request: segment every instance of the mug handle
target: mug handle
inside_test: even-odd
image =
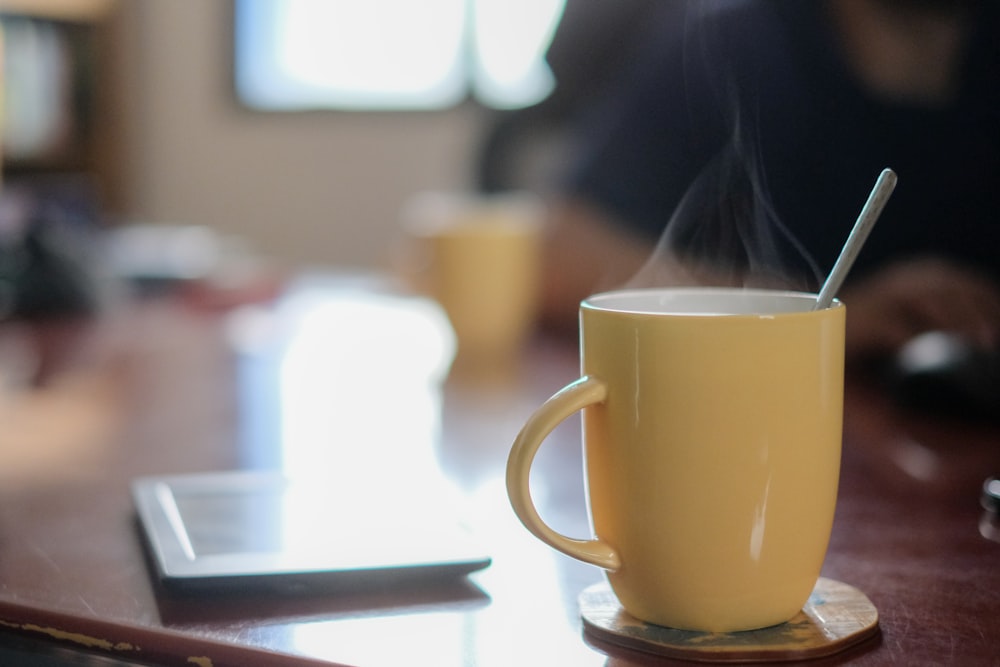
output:
[[[551,529],[541,518],[530,496],[529,475],[533,460],[543,440],[566,418],[588,406],[603,402],[607,395],[607,387],[601,380],[588,376],[583,376],[554,394],[531,415],[514,442],[508,459],[506,481],[508,495],[515,513],[528,530],[543,542],[557,550],[581,561],[612,571],[619,569],[621,565],[620,557],[615,549],[601,539],[585,540],[569,538]]]

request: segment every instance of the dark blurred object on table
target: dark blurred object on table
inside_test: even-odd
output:
[[[48,187],[29,187],[5,183],[0,196],[0,321],[10,319],[45,319],[79,316],[92,313],[98,305],[97,281],[91,258],[90,236],[96,223],[96,215],[85,186],[74,183],[62,183]]]
[[[918,335],[900,349],[889,370],[890,386],[898,402],[905,407],[923,412],[965,418],[1000,422],[1000,349],[978,346],[955,334],[939,331]]]

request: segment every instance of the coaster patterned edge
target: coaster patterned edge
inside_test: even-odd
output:
[[[643,622],[626,613],[606,582],[591,585],[580,594],[579,601],[585,633],[604,642],[662,656],[705,662],[744,662],[789,661],[828,656],[846,650],[878,634],[878,612],[869,599],[858,589],[838,581],[820,577],[804,608],[788,622],[757,630],[727,633],[715,633],[679,630]]]

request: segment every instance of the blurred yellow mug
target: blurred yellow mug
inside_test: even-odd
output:
[[[837,493],[842,433],[845,307],[837,301],[831,308],[812,311],[816,296],[806,293],[718,288],[666,288],[610,292],[586,298],[580,308],[582,377],[555,394],[531,416],[513,445],[507,467],[507,488],[515,513],[534,535],[559,551],[605,569],[610,585],[625,610],[640,620],[680,629],[720,632],[754,629],[786,622],[803,607],[817,581],[829,541]],[[571,539],[546,526],[529,496],[529,470],[540,444],[562,420],[582,409],[590,517],[595,539]]]
[[[502,356],[517,350],[533,328],[537,314],[541,251],[542,204],[526,192],[489,196],[457,193],[427,192],[414,197],[404,209],[404,230],[408,239],[411,260],[405,272],[412,286],[436,299],[446,311],[457,338],[460,356]]]

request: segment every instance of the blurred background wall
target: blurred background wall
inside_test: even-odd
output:
[[[123,222],[163,222],[201,224],[246,237],[256,249],[295,265],[330,263],[367,266],[383,262],[402,201],[413,191],[425,188],[458,188],[470,186],[474,148],[483,128],[485,112],[471,102],[443,112],[316,112],[268,115],[239,107],[232,85],[232,3],[197,0],[127,0],[117,3],[107,29],[106,51],[101,58],[103,92],[102,131],[113,137],[107,159],[114,176],[109,187],[111,213]]]

